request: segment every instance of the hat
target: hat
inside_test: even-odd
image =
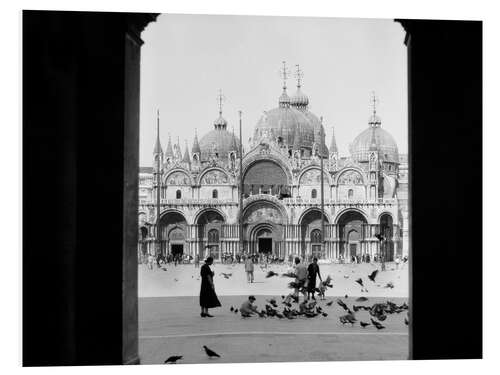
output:
[[[252,295],[251,295],[247,298],[250,300],[251,299],[252,300],[256,300],[256,298]]]

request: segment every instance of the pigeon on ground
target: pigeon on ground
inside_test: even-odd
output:
[[[232,275],[232,273],[221,273],[221,274],[224,278],[229,279]]]
[[[348,299],[348,295],[346,293],[345,298],[346,299]]]
[[[351,323],[351,325],[355,325],[354,324],[356,320],[355,317],[351,314],[345,314],[347,315],[340,316],[339,319],[342,324],[349,323]]]
[[[359,297],[356,299],[356,302],[363,302],[368,300],[368,298],[363,296]]]
[[[378,270],[374,270],[369,276],[368,274],[368,278],[373,282],[375,282],[375,277],[377,276],[378,272]]]
[[[176,278],[174,278],[174,281],[177,282],[179,280]]]
[[[333,304],[333,300],[327,303],[326,304],[327,306],[331,306]]]
[[[405,325],[409,325],[409,321],[407,317],[405,317],[404,321]]]
[[[167,271],[167,269],[166,268],[162,268],[163,271]]]
[[[266,276],[266,278],[269,278],[274,276],[278,276],[278,273],[275,272],[271,270],[270,272],[269,270]]]
[[[232,305],[230,308],[231,313],[232,312],[234,311],[234,307]]]
[[[394,284],[392,282],[388,282],[385,287],[386,288],[392,288],[390,289],[394,288]]]
[[[363,329],[364,328],[369,325],[371,324],[369,323],[365,323],[367,322],[360,321],[360,325]]]
[[[206,346],[204,345],[203,347],[206,353],[210,358],[215,357],[219,357],[220,359],[220,355],[210,349]]]
[[[165,364],[170,363],[175,364],[177,360],[179,360],[183,358],[183,356],[171,356],[164,361]]]
[[[374,318],[370,318],[370,319],[372,323],[378,330],[386,328],[384,327],[386,326],[384,326],[378,322],[374,320],[372,319]]]
[[[237,308],[234,310],[235,314],[239,313],[238,312],[238,309]]]
[[[347,305],[341,300],[339,298],[337,301],[337,304],[343,308],[343,309],[347,311],[348,309]]]
[[[327,313],[323,312],[322,315],[323,317],[327,317],[329,315]]]

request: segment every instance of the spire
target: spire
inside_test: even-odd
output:
[[[184,155],[182,161],[183,162],[189,164],[191,163],[188,148],[188,143],[186,139],[185,144],[185,150]]]
[[[303,71],[300,68],[299,64],[296,64],[296,71],[294,74],[297,80],[297,89],[295,93],[292,97],[290,102],[292,106],[300,110],[306,110],[309,103],[309,101],[308,96],[301,91],[301,87],[302,79],[304,75]]]
[[[160,137],[159,118],[159,110],[157,110],[157,136],[155,144],[153,153],[156,155],[156,154],[160,154],[162,153],[162,149],[160,141]]]
[[[332,125],[332,136],[331,140],[330,149],[329,148],[330,153],[338,153],[338,150],[335,137],[334,131],[334,127]]]
[[[376,114],[376,106],[378,102],[378,98],[376,96],[374,91],[372,91],[372,100],[371,98],[372,106],[372,114],[369,119],[369,125],[372,127],[377,127],[381,126],[381,121],[380,117]]]
[[[219,93],[217,97],[217,99],[219,110],[219,116],[214,122],[214,126],[216,130],[225,130],[227,125],[227,121],[222,117],[222,113],[223,103],[225,101],[225,97],[222,93],[222,89],[219,89]]]
[[[230,152],[231,151],[236,151],[236,155],[239,155],[237,142],[234,131],[234,125],[232,128],[232,143]]]
[[[300,129],[298,125],[297,124],[294,134],[293,150],[300,150]]]
[[[193,154],[197,153],[201,155],[201,150],[200,148],[198,139],[197,135],[197,131],[195,128],[195,134],[193,142],[192,151]]]
[[[321,115],[320,120],[320,124],[319,135],[320,141],[319,139],[320,144],[320,148],[321,152],[320,153],[322,157],[328,157],[328,149],[326,145],[325,138],[325,133],[323,125],[323,118]]]
[[[165,154],[165,158],[169,157],[172,158],[174,157],[172,145],[171,140],[170,133],[169,136],[167,148]]]
[[[287,80],[289,76],[290,75],[289,70],[286,66],[286,62],[282,61],[283,66],[281,70],[280,71],[280,75],[283,80],[283,91],[280,97],[279,98],[279,107],[283,107],[286,108],[290,106],[290,99],[286,91],[287,87]]]

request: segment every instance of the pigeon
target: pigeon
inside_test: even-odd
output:
[[[234,307],[232,305],[230,308],[231,313],[232,312],[234,311]]]
[[[364,328],[369,325],[371,324],[369,323],[365,323],[367,322],[360,321],[360,325],[363,329]]]
[[[177,360],[179,360],[183,358],[183,356],[171,356],[164,361],[165,364],[170,363],[175,364]]]
[[[348,299],[348,295],[346,293],[345,298],[346,299]]]
[[[278,273],[275,272],[271,270],[270,272],[269,270],[266,276],[266,278],[269,278],[274,276],[278,276]]]
[[[351,325],[355,325],[354,324],[356,320],[355,318],[352,314],[349,314],[341,316],[340,315],[339,319],[342,324],[349,323],[351,323]]]
[[[348,309],[347,305],[341,300],[339,298],[337,301],[337,304],[343,308],[343,309],[347,311]]]
[[[174,278],[174,281],[177,282],[179,280],[176,278]]]
[[[322,315],[323,317],[327,317],[329,315],[327,313],[323,312]]]
[[[372,323],[378,330],[386,328],[384,327],[386,326],[384,326],[378,322],[374,320],[372,319],[374,318],[370,318],[370,319]]]
[[[375,277],[377,276],[378,272],[378,270],[374,270],[369,276],[368,274],[368,278],[373,282],[375,282]]]
[[[325,304],[328,306],[331,306],[333,303],[333,301],[331,301]]]
[[[234,310],[235,314],[239,313],[238,312],[238,309],[237,308]]]
[[[232,275],[232,273],[221,273],[221,274],[224,278],[229,279]]]
[[[321,284],[322,286],[331,288],[334,286],[331,283],[332,280],[330,276],[328,275],[326,279]]]
[[[349,275],[344,275],[344,278],[347,279],[349,278]]]
[[[270,300],[265,300],[270,303],[273,307],[278,308],[278,307],[277,303],[275,299],[268,299]]]
[[[210,349],[206,346],[204,345],[203,347],[206,353],[210,358],[215,357],[219,357],[220,359],[220,355]]]
[[[359,297],[356,299],[356,302],[363,302],[368,300],[368,298],[363,296]]]
[[[360,285],[360,286],[364,288],[363,282],[361,278],[359,278],[356,280],[354,281]]]
[[[404,321],[405,325],[409,325],[409,321],[407,317],[405,317]]]
[[[394,284],[392,282],[388,282],[385,287],[386,288],[392,288],[390,289],[394,288]]]
[[[167,269],[166,268],[162,268],[163,271],[167,271]]]

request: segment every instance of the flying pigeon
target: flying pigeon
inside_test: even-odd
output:
[[[204,345],[203,347],[206,353],[210,358],[215,357],[219,357],[220,359],[220,355],[210,349],[206,346]]]
[[[375,282],[375,277],[377,276],[378,272],[378,270],[374,270],[368,277],[372,282]]]
[[[386,328],[384,327],[386,326],[384,326],[378,322],[374,320],[372,319],[374,318],[370,318],[370,319],[372,323],[378,330]]]
[[[356,280],[354,281],[360,285],[360,286],[364,288],[363,282],[361,278],[359,278]]]
[[[360,325],[363,329],[364,328],[369,325],[371,324],[369,323],[365,323],[367,322],[360,321]]]
[[[170,363],[175,364],[177,360],[179,360],[183,358],[183,356],[171,356],[164,361],[165,364]]]
[[[269,270],[266,276],[266,278],[269,278],[274,276],[278,276],[278,273],[275,272],[271,270],[270,272]]]

